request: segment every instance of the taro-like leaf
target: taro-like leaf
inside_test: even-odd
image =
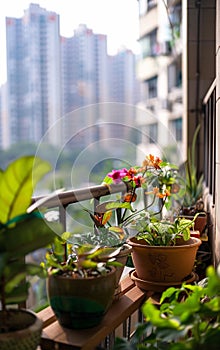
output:
[[[9,293],[7,293],[6,298],[6,304],[17,304],[26,300],[27,300],[29,287],[30,285],[27,281],[23,280],[23,283],[21,283]]]
[[[5,286],[5,292],[8,293],[12,292],[26,277],[27,276],[35,276],[44,277],[43,270],[42,266],[34,264],[28,263],[24,264],[19,264],[18,268],[15,263],[14,266],[14,272],[13,276],[9,276],[11,277],[10,280],[8,280]]]
[[[56,234],[62,234],[62,225],[58,223],[49,223],[42,219],[43,218],[33,217],[30,213],[30,218],[20,222],[12,228],[8,228],[4,231],[0,233],[0,244],[1,250],[7,252],[8,259],[13,258],[17,258],[22,257],[31,252],[38,249],[45,247],[49,244],[53,242]],[[7,239],[4,238],[7,236]]]
[[[51,170],[50,164],[46,161],[34,156],[25,156],[19,158],[13,162],[9,164],[7,168],[0,176],[0,222],[5,223],[14,217],[25,213],[30,204],[34,189],[39,180],[47,173]]]

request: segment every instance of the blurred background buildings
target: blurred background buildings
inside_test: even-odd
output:
[[[36,4],[31,4],[22,18],[6,17],[7,61],[7,82],[1,89],[0,145],[3,150],[18,142],[32,142],[36,144],[43,140],[59,147],[65,142],[70,146],[84,147],[100,139],[106,140],[105,146],[108,147],[108,139],[130,140],[144,152],[161,153],[161,148],[166,149],[167,157],[175,154],[176,147],[181,146],[183,140],[182,119],[182,16],[181,1],[173,1],[139,0],[139,13],[140,33],[139,42],[141,49],[141,55],[136,55],[130,50],[124,48],[115,55],[107,55],[107,36],[103,34],[96,34],[84,24],[79,25],[72,37],[64,37],[60,35],[59,14],[47,10]],[[82,109],[93,104],[95,108]],[[122,108],[114,108],[118,103]],[[120,147],[116,147],[116,154]]]

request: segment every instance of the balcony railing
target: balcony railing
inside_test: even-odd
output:
[[[204,121],[204,152],[205,156],[204,163],[204,171],[205,183],[208,189],[209,193],[212,197],[213,204],[215,204],[215,195],[214,197],[216,182],[216,175],[215,171],[216,157],[216,78],[212,84],[207,93],[203,101]]]
[[[66,211],[68,206],[75,203],[82,202],[87,200],[94,199],[94,211],[101,198],[112,194],[121,193],[125,193],[127,189],[126,185],[123,183],[118,184],[106,185],[99,185],[86,188],[71,190],[59,193],[56,195],[51,197],[49,196],[38,196],[33,198],[33,204],[39,200],[39,206],[43,206],[47,208],[58,208],[60,215],[60,221],[63,225],[64,231],[66,228]],[[43,203],[40,203],[41,199]]]

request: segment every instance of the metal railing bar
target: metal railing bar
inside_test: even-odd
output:
[[[203,100],[203,104],[205,105],[207,104],[209,99],[213,92],[216,87],[217,83],[217,78],[215,78],[207,92]]]
[[[95,198],[99,198],[108,195],[126,191],[126,186],[123,182],[119,184],[103,185],[93,186],[86,188],[65,191],[60,193],[56,196],[52,198],[48,198],[42,205],[42,206],[46,206],[47,208],[51,208],[56,207],[61,205],[63,206],[67,206],[70,204],[79,202]],[[47,197],[45,196],[37,196],[33,197],[32,202],[35,203],[36,201]]]

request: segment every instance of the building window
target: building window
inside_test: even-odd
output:
[[[147,10],[149,11],[150,10],[157,5],[157,0],[147,0]]]
[[[179,119],[171,120],[170,123],[170,128],[176,141],[182,141],[182,118],[177,118]]]
[[[152,124],[151,123],[148,127],[149,137],[149,142],[150,144],[154,144],[157,143],[158,139],[158,124],[156,123]]]
[[[142,16],[143,16],[149,11],[157,5],[157,0],[139,0],[139,15]]]
[[[181,87],[182,85],[182,75],[181,60],[180,60],[178,61],[177,61],[168,66],[168,92],[170,92],[171,91],[173,87]]]
[[[153,98],[157,97],[157,76],[156,76],[152,78],[146,81],[145,81],[147,93],[148,98]]]
[[[157,29],[155,29],[149,33],[144,37],[140,40],[140,43],[142,55],[143,58],[150,56],[154,56],[158,55],[159,51],[158,51],[159,49],[157,41]]]

